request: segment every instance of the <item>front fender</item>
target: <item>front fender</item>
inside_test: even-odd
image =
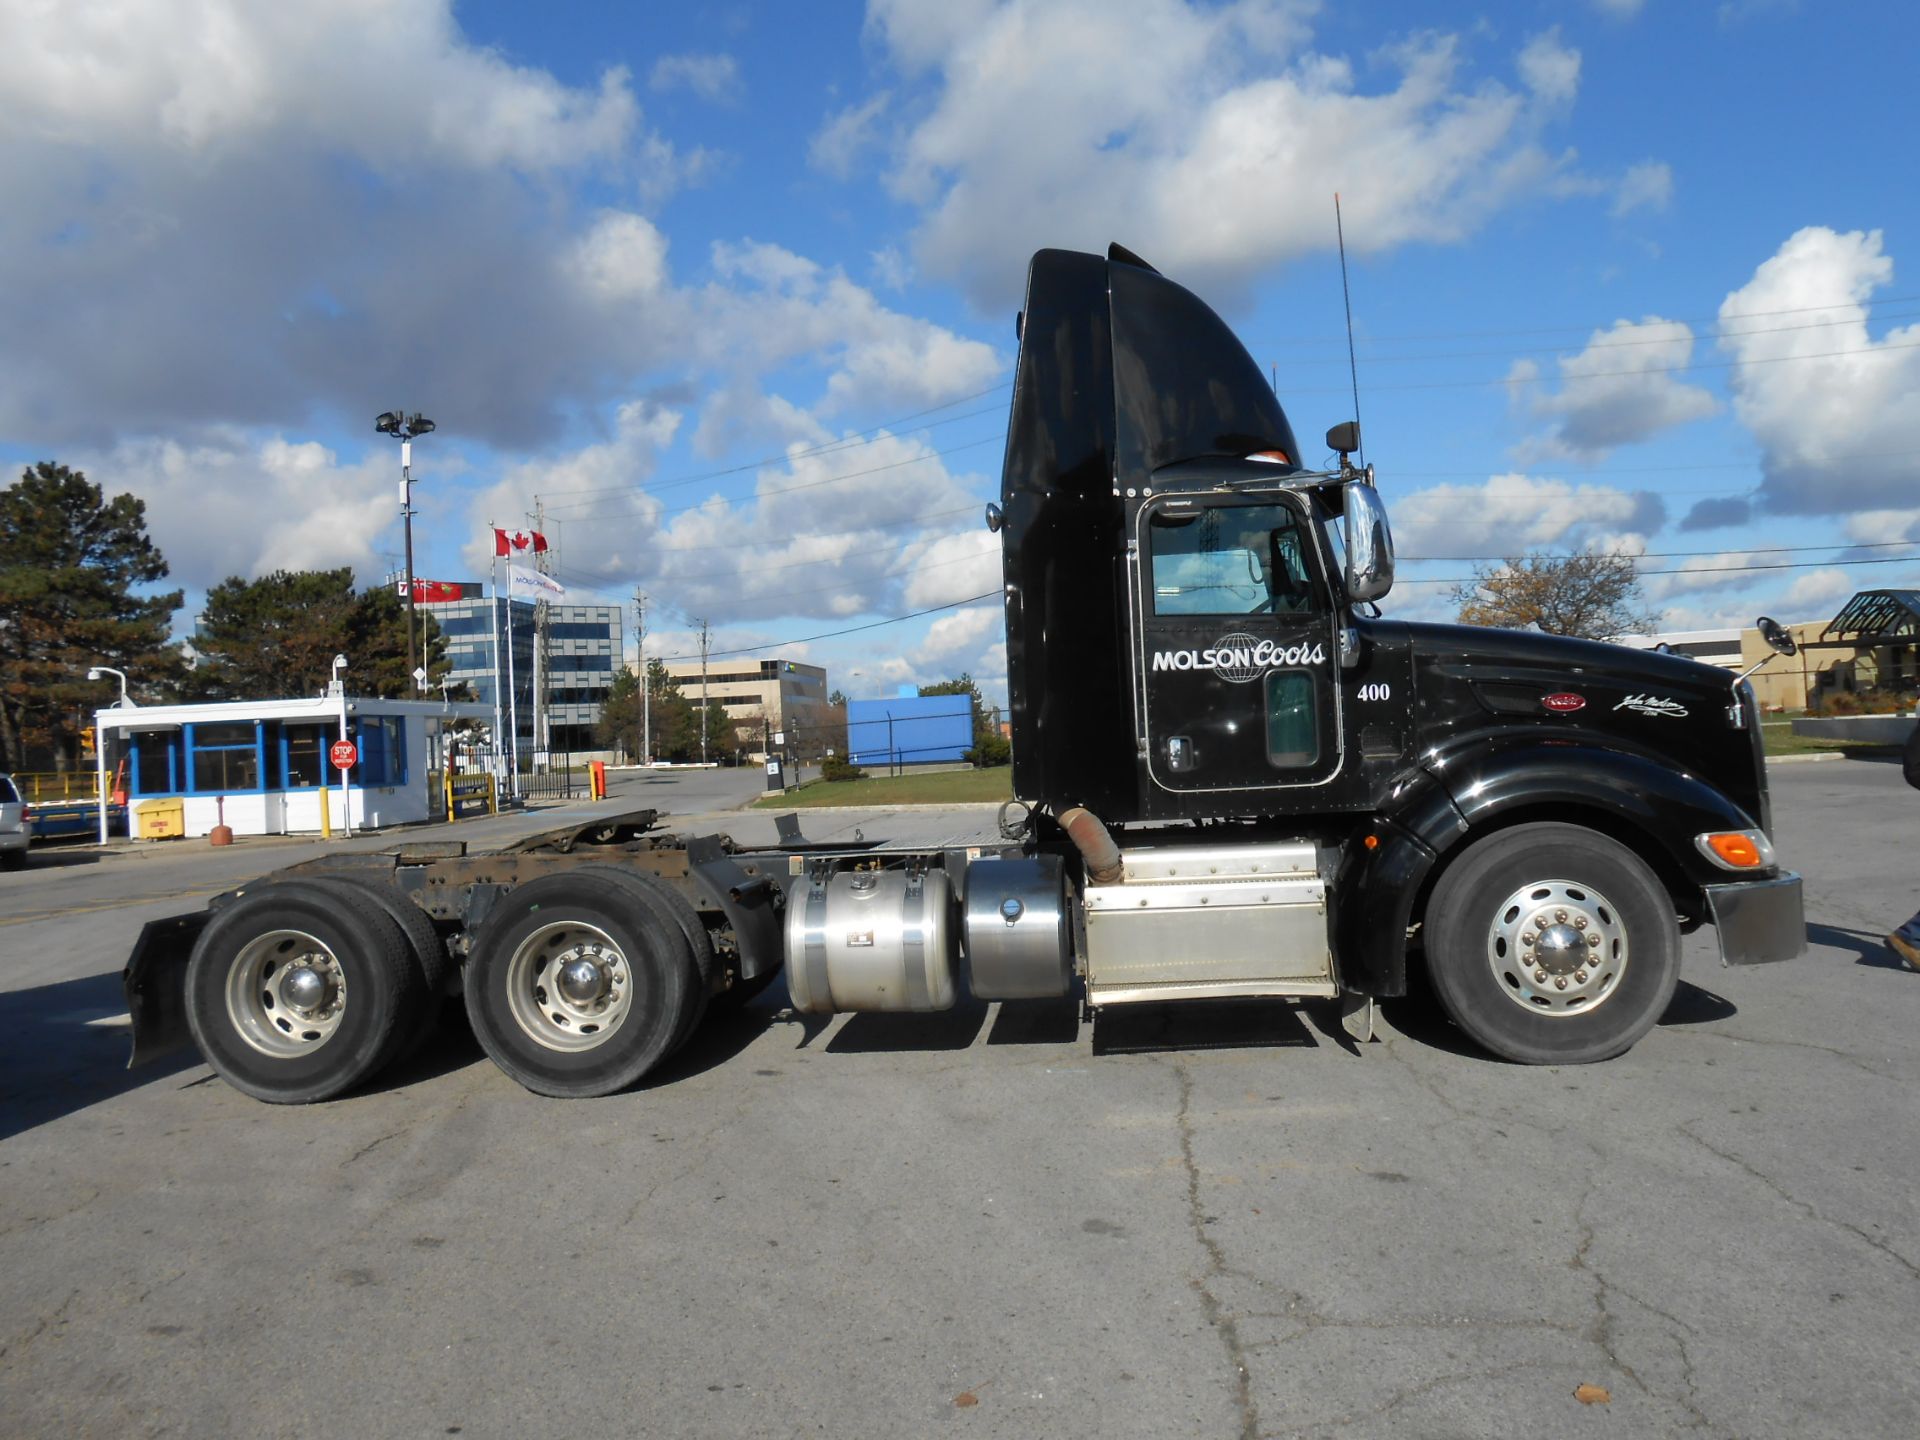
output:
[[[1436,756],[1427,762],[1428,772],[1444,787],[1468,832],[1476,834],[1526,819],[1592,823],[1593,816],[1605,817],[1616,837],[1636,844],[1670,883],[1681,879],[1694,891],[1729,878],[1696,850],[1692,837],[1710,831],[1757,828],[1761,822],[1718,789],[1693,774],[1641,754],[1573,740],[1501,737],[1474,748]]]

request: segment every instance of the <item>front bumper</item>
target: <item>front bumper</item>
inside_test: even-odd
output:
[[[1706,886],[1705,892],[1718,938],[1723,965],[1746,965],[1794,959],[1807,951],[1801,876],[1784,872],[1773,878]]]

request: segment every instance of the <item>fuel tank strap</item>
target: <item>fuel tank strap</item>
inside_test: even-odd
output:
[[[827,890],[823,884],[809,881],[805,904],[805,952],[804,959],[806,986],[812,1006],[820,1009],[830,996],[829,971],[825,940],[825,929],[827,906]]]
[[[927,972],[925,907],[926,901],[924,882],[916,878],[908,882],[902,908],[902,941],[905,987],[910,1010],[920,1011],[930,1009],[930,995]]]

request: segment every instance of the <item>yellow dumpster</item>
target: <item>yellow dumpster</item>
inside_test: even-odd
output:
[[[182,837],[184,830],[184,799],[178,796],[139,801],[135,807],[134,835],[138,838],[144,840]]]

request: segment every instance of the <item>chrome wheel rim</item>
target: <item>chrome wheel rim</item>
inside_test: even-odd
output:
[[[1532,882],[1513,891],[1497,909],[1486,940],[1486,954],[1499,991],[1531,1014],[1563,1019],[1592,1011],[1617,992],[1629,961],[1628,935],[1618,909],[1598,889],[1584,883],[1555,879]]]
[[[274,1059],[292,1059],[316,1051],[336,1034],[348,1001],[348,986],[338,958],[324,941],[298,930],[273,930],[244,945],[230,964],[225,990],[228,1015],[235,1032],[253,1049]]]
[[[601,1045],[622,1026],[632,1008],[632,971],[621,948],[605,931],[578,921],[556,921],[534,930],[515,949],[507,964],[506,982],[509,1011],[525,1035],[544,1047],[561,1052],[583,1052]]]

